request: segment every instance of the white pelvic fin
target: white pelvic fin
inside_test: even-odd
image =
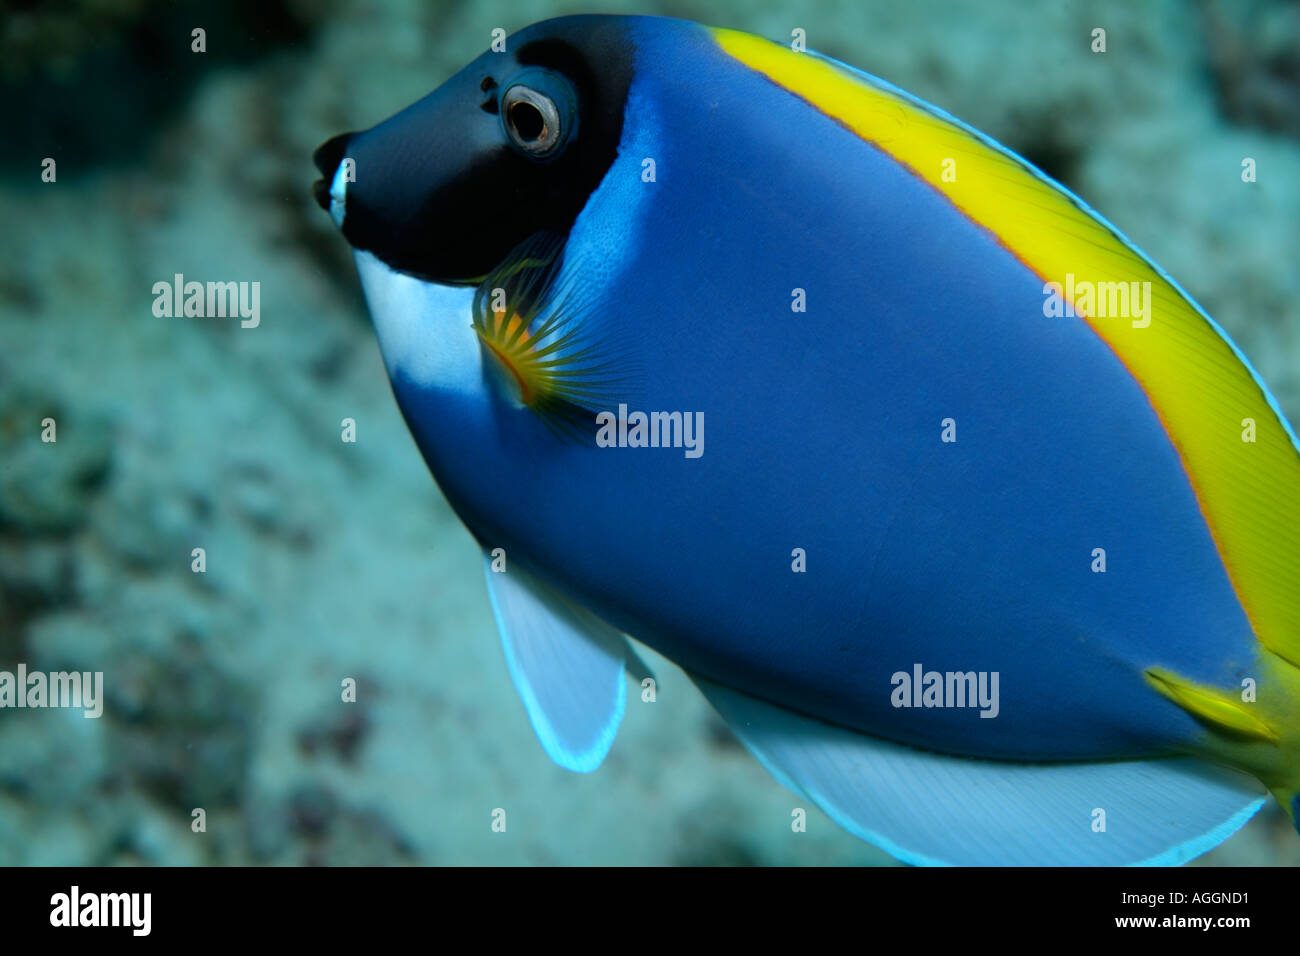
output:
[[[840,826],[907,863],[919,865],[1178,865],[1214,847],[1248,821],[1263,804],[1262,786],[1248,776],[1188,758],[1084,764],[1030,764],[978,760],[926,752],[830,725],[693,676],[696,683],[736,734],[781,783],[817,805]]]
[[[577,772],[590,772],[599,766],[613,743],[626,706],[624,669],[629,647],[623,635],[516,566],[504,572],[493,572],[491,555],[485,554],[485,572],[491,601],[512,678],[543,748],[558,765]]]

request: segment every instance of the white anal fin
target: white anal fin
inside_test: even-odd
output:
[[[491,555],[485,555],[485,575],[510,674],[545,752],[560,766],[581,773],[597,769],[613,743],[626,706],[624,670],[628,650],[625,637],[589,612],[567,600],[516,565],[503,572],[493,572]]]
[[[691,675],[735,733],[782,784],[816,804],[841,827],[903,861],[918,865],[1178,865],[1216,846],[1249,820],[1264,802],[1260,786],[1250,777],[1188,758],[1082,764],[1030,764],[978,760],[926,752],[826,724]]]

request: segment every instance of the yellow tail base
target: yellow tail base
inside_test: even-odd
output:
[[[1227,690],[1194,682],[1164,668],[1151,667],[1143,675],[1155,690],[1195,718],[1204,728],[1199,755],[1253,775],[1268,788],[1300,831],[1300,669],[1285,658],[1261,646],[1254,675],[1248,677],[1239,689]]]

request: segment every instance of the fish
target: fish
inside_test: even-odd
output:
[[[1300,805],[1300,441],[1245,355],[1179,284],[1080,198],[990,137],[887,82],[823,55],[727,29],[658,17],[580,16],[537,22],[483,53],[427,96],[369,129],[331,137],[316,152],[314,194],[351,248],[396,401],[440,491],[483,551],[485,581],[509,671],[539,742],[558,765],[585,774],[602,764],[625,713],[628,677],[653,682],[635,647],[648,646],[681,669],[774,778],[854,835],[914,865],[1176,865],[1221,844],[1273,796],[1294,823]]]

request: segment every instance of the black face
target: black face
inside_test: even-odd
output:
[[[354,180],[345,183],[342,232],[354,248],[370,251],[396,270],[452,285],[477,283],[523,240],[543,230],[565,235],[616,156],[633,57],[622,17],[568,17],[536,24],[507,39],[506,53],[487,52],[426,97],[370,130],[332,137],[313,156],[324,177],[312,188],[321,207],[331,209],[331,185],[344,158],[352,160]]]

